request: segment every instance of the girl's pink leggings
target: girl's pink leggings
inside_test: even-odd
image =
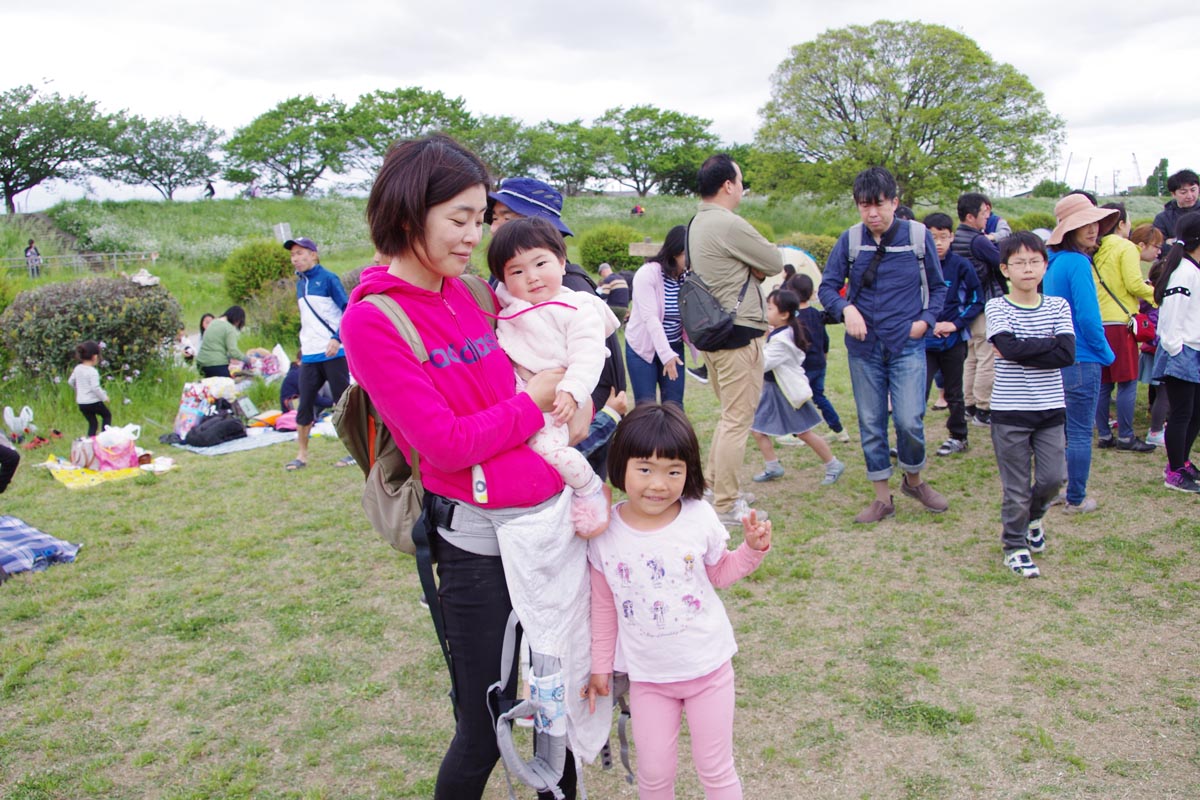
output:
[[[732,741],[735,698],[733,664],[726,662],[723,666],[704,676],[692,680],[669,683],[630,682],[630,700],[637,761],[637,775],[640,800],[673,800],[677,761],[677,748],[682,712],[687,713],[694,763],[707,800],[741,800],[743,793],[734,763]]]

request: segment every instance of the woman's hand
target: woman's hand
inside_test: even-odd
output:
[[[744,540],[751,549],[758,551],[765,551],[770,547],[772,527],[772,523],[768,520],[758,520],[756,511],[752,510],[743,519]]]
[[[578,405],[573,396],[569,393],[565,391],[557,391],[555,397],[553,405],[553,417],[556,424],[563,425],[567,423],[574,415],[578,409]]]
[[[585,692],[588,699],[590,713],[595,713],[595,704],[597,696],[609,696],[610,674],[592,674],[587,688]]]
[[[678,357],[674,357],[670,362],[664,364],[663,370],[663,374],[671,380],[674,381],[678,379],[679,375],[678,369],[683,366],[683,362]]]
[[[524,389],[524,393],[528,394],[540,410],[544,412],[550,412],[554,410],[557,387],[565,373],[565,369],[553,369],[540,372],[529,378]]]

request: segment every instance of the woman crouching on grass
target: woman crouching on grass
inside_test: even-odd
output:
[[[531,377],[523,391],[516,392],[513,367],[497,343],[493,328],[461,278],[481,237],[489,177],[480,158],[444,135],[401,143],[389,150],[366,204],[368,222],[375,248],[387,261],[364,270],[340,327],[351,372],[369,395],[402,452],[418,451],[427,508],[452,509],[452,519],[442,515],[431,542],[439,580],[438,597],[428,599],[442,608],[458,712],[455,733],[439,769],[434,797],[446,800],[480,799],[500,753],[487,702],[488,687],[499,680],[503,635],[512,606],[495,531],[502,524],[552,506],[565,486],[557,471],[525,444],[543,426],[543,412],[551,411],[562,370],[546,370]],[[422,364],[385,314],[362,297],[384,293],[403,308],[419,333],[431,359]],[[471,468],[478,463],[488,475],[485,500],[473,499]],[[575,761],[569,752],[560,786],[568,798],[575,797]]]

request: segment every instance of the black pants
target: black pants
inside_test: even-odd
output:
[[[943,387],[949,414],[947,429],[952,438],[965,441],[969,437],[965,413],[963,382],[964,366],[968,346],[965,341],[960,340],[956,345],[941,351],[926,349],[927,379],[926,396],[928,397],[934,375],[940,370],[943,377]]]
[[[7,488],[15,474],[20,462],[20,456],[18,451],[0,443],[0,493],[3,493]]]
[[[98,416],[102,422],[103,426],[111,425],[112,419],[111,413],[105,403],[101,402],[87,404],[79,404],[78,406],[88,423],[88,428],[87,437],[95,436],[101,428],[98,423]]]
[[[1170,470],[1179,471],[1189,459],[1191,451],[1200,430],[1200,384],[1167,376],[1164,380],[1170,408],[1164,437]]]
[[[440,766],[435,791],[435,800],[475,800],[482,797],[489,777],[499,758],[495,732],[487,704],[487,688],[499,679],[504,634],[511,607],[501,559],[467,552],[438,537],[434,543],[439,583],[438,593],[453,662],[455,691],[458,699],[458,718],[454,736]],[[568,799],[575,797],[576,777],[573,753],[569,751],[560,786]],[[518,670],[514,668],[512,678],[514,691]],[[537,797],[549,800],[551,794],[541,793]]]
[[[200,371],[203,377],[231,377],[228,364],[223,365],[209,366],[204,366],[200,367]]]

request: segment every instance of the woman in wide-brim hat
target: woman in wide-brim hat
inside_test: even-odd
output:
[[[1116,209],[1099,209],[1086,194],[1072,193],[1059,200],[1055,207],[1056,226],[1047,242],[1051,249],[1048,268],[1043,283],[1044,294],[1066,298],[1071,310],[1076,340],[1076,364],[1061,369],[1066,403],[1065,421],[1068,481],[1066,491],[1066,512],[1082,513],[1096,510],[1098,503],[1087,495],[1087,484],[1090,472],[1093,423],[1099,396],[1101,368],[1114,362],[1114,354],[1106,339],[1102,322],[1091,255],[1096,249],[1101,222],[1117,216]]]

